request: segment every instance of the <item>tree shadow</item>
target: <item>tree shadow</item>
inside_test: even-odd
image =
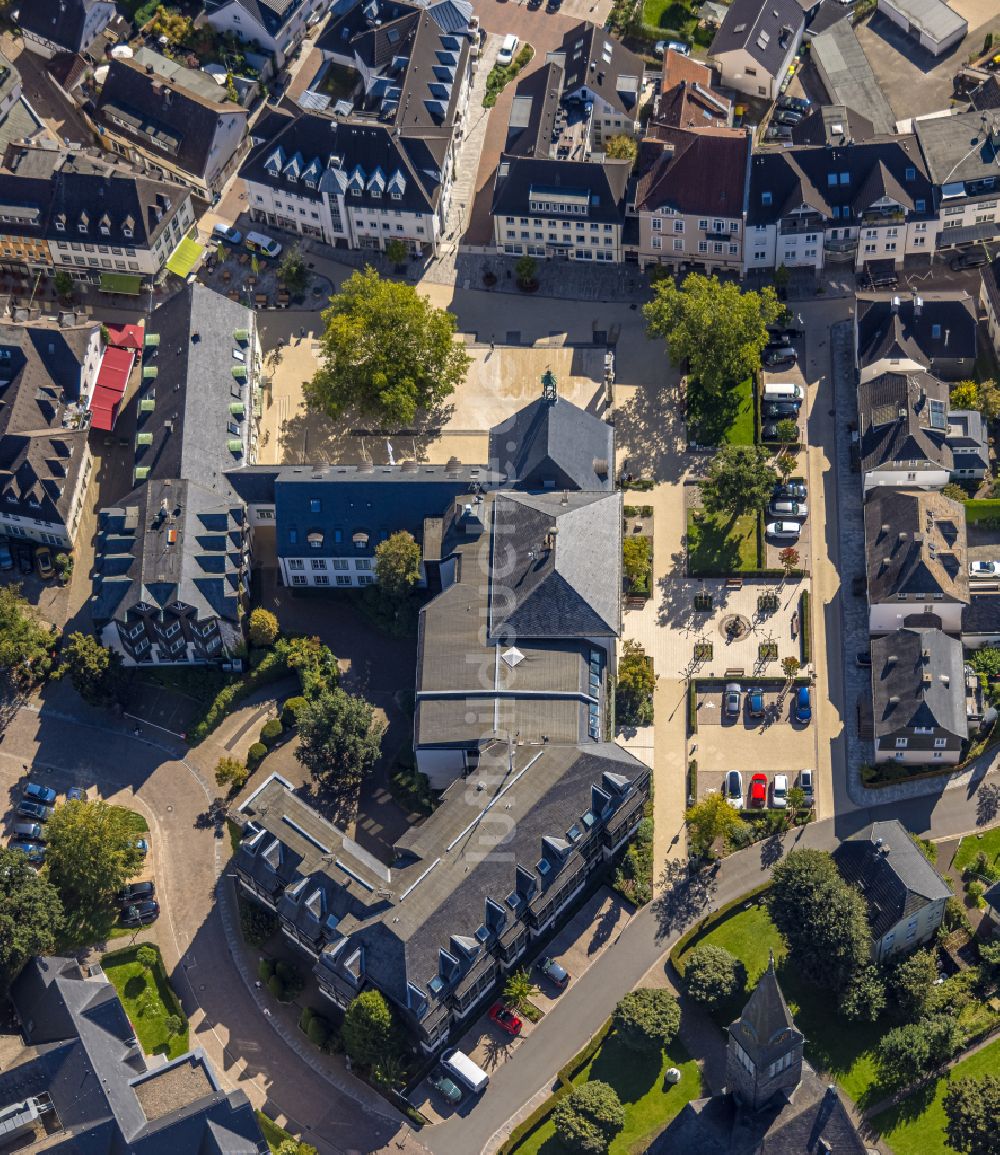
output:
[[[592,937],[587,949],[587,954],[595,954],[609,939],[619,920],[619,911],[617,906],[613,905],[608,907],[601,916],[593,930]]]
[[[784,854],[784,844],[782,835],[776,833],[771,835],[761,843],[760,852],[761,865],[762,869],[769,869],[778,863]]]
[[[981,786],[977,795],[976,810],[976,825],[985,825],[994,821],[1000,811],[1000,783],[992,782]]]
[[[709,870],[693,871],[686,861],[672,860],[665,864],[659,880],[660,896],[653,901],[652,908],[656,924],[656,936],[658,940],[668,937],[687,926],[705,913],[717,890],[716,876]]]

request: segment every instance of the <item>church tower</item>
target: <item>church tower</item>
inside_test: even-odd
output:
[[[761,977],[741,1015],[729,1028],[726,1081],[728,1091],[745,1107],[752,1111],[760,1111],[779,1095],[790,1098],[802,1077],[804,1036],[796,1028],[777,981],[772,953],[767,969]]]

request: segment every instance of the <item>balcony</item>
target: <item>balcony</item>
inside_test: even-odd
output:
[[[852,260],[858,249],[858,237],[844,239],[840,238],[824,238],[823,247],[827,260],[834,262]]]
[[[905,219],[905,211],[901,208],[870,210],[861,214],[860,220],[863,225],[876,225],[901,224]]]
[[[818,214],[812,214],[806,217],[795,217],[783,218],[779,223],[779,235],[783,236],[822,232],[825,226],[825,220]]]

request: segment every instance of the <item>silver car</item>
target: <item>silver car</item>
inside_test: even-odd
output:
[[[741,705],[741,686],[737,683],[730,683],[725,685],[724,694],[723,708],[725,716],[736,718],[740,717]]]
[[[792,519],[805,519],[809,513],[805,502],[782,499],[773,499],[767,507],[767,516],[777,520]]]

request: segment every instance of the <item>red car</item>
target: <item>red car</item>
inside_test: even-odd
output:
[[[768,783],[767,776],[762,773],[754,774],[751,780],[750,787],[749,802],[751,806],[765,807],[767,801]]]
[[[497,1002],[489,1009],[488,1018],[501,1029],[511,1036],[516,1036],[520,1034],[522,1027],[522,1020],[509,1008],[501,1002]]]

